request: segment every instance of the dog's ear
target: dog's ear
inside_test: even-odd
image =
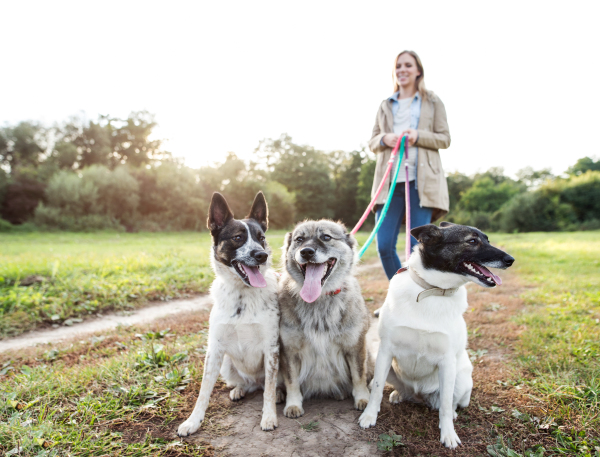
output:
[[[443,236],[441,230],[436,226],[432,224],[428,224],[423,226],[417,227],[411,230],[411,235],[417,239],[421,243],[425,245],[434,245],[438,243],[442,240]]]
[[[282,260],[285,262],[285,260],[283,260],[287,256],[287,252],[292,241],[292,232],[287,232],[284,238],[284,243],[282,247]]]
[[[268,226],[268,207],[263,193],[260,190],[256,195],[251,209],[249,215],[246,217],[249,219],[253,219],[259,222],[260,226],[266,233]]]
[[[444,228],[456,225],[456,224],[450,222],[444,221],[440,223],[440,227]]]
[[[213,194],[209,209],[207,223],[208,228],[214,236],[234,217],[233,213],[229,207],[223,195],[217,192],[213,193]]]
[[[345,240],[349,247],[354,250],[355,246],[356,248],[358,244],[355,238],[350,232],[344,234]]]

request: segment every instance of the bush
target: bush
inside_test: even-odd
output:
[[[560,195],[561,201],[571,204],[579,221],[584,221],[594,219],[600,219],[600,171],[588,171],[578,176],[572,178],[565,182]]]
[[[512,181],[508,180],[498,183],[486,176],[475,181],[472,187],[464,192],[460,200],[459,208],[467,211],[476,212],[492,213],[500,209],[502,205],[509,201],[511,198],[523,190],[521,187]]]
[[[577,219],[572,207],[570,205],[560,202],[560,198],[555,186],[547,186],[535,191],[521,194],[512,199],[500,212],[499,218],[501,230],[508,232],[555,231],[569,229],[575,223]]]
[[[47,201],[49,206],[62,212],[74,216],[81,216],[100,212],[97,203],[99,195],[99,190],[97,185],[91,180],[84,180],[75,173],[66,171],[60,171],[52,177],[46,190]]]
[[[0,215],[2,218],[13,224],[22,224],[32,217],[37,206],[44,198],[45,185],[32,178],[22,176],[17,178],[6,187],[4,201],[1,208]]]
[[[36,225],[43,229],[71,231],[76,232],[85,231],[110,230],[123,231],[124,227],[116,220],[107,215],[94,214],[80,215],[69,214],[64,212],[59,208],[49,207],[41,204],[36,208],[34,220]]]

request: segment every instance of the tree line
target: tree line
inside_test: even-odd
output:
[[[353,226],[369,203],[375,165],[374,155],[364,150],[324,152],[307,145],[296,144],[288,134],[260,141],[251,160],[243,161],[230,151],[220,163],[195,169],[190,168],[163,148],[161,141],[149,139],[157,123],[149,112],[133,112],[125,120],[101,115],[93,122],[77,116],[50,128],[34,122],[23,122],[0,129],[0,231],[23,230],[55,230],[86,231],[107,229],[132,231],[205,230],[206,213],[213,191],[224,193],[237,217],[243,217],[258,189],[264,191],[270,208],[270,225],[274,228],[288,228],[298,220],[328,218],[342,221],[349,227]],[[581,159],[561,176],[554,176],[547,170],[522,169],[515,179],[505,176],[502,169],[496,168],[470,176],[459,173],[449,173],[450,212],[446,219],[492,231],[544,231],[600,228],[600,162],[587,157]],[[374,223],[372,215],[364,226],[368,230]]]

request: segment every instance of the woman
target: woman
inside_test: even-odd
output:
[[[449,200],[447,184],[438,151],[450,146],[450,136],[443,103],[434,93],[425,89],[423,64],[417,54],[412,51],[402,51],[394,61],[394,93],[382,102],[377,113],[376,120],[369,146],[376,155],[377,160],[372,192],[373,196],[382,179],[393,148],[400,136],[408,135],[409,150],[408,155],[411,219],[412,228],[427,224],[444,216],[449,210]],[[401,225],[405,216],[405,157],[403,161],[390,207],[377,235],[377,248],[386,274],[390,280],[401,266],[396,250],[396,244]],[[376,202],[376,221],[381,215],[382,208],[387,200],[393,174],[391,172]],[[411,248],[418,242],[411,237]]]

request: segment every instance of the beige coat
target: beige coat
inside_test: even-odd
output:
[[[421,206],[433,208],[432,221],[439,219],[448,213],[449,207],[449,199],[447,182],[440,158],[439,149],[449,148],[451,140],[444,106],[441,100],[432,92],[428,90],[426,99],[422,101],[420,118],[418,128],[418,139],[416,144],[418,148],[417,185]],[[378,111],[369,146],[376,155],[377,162],[371,196],[373,197],[385,173],[392,149],[385,145],[381,145],[381,140],[386,133],[393,133],[393,125],[392,102],[387,99],[382,102]],[[375,204],[385,204],[393,176],[393,167]]]

